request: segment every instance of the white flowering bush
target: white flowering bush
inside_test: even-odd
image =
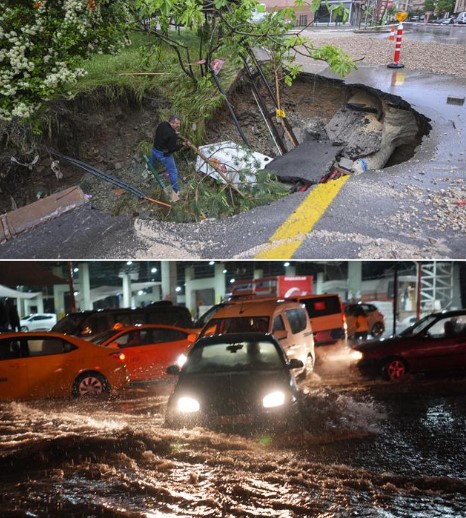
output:
[[[7,121],[16,118],[26,119],[36,112],[42,102],[63,91],[66,86],[76,81],[84,72],[80,65],[84,59],[93,53],[114,53],[128,42],[127,35],[129,15],[126,1],[120,0],[0,0],[0,118]]]

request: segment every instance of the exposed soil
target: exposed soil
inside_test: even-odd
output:
[[[161,199],[161,192],[154,178],[146,172],[142,152],[151,143],[155,127],[160,120],[161,114],[169,112],[169,102],[165,99],[146,98],[142,106],[129,97],[110,102],[103,92],[95,92],[91,97],[82,97],[71,102],[61,101],[50,106],[53,135],[46,145],[50,148],[80,160],[114,176],[152,197]],[[132,195],[62,160],[59,161],[58,176],[51,166],[54,159],[44,148],[38,162],[30,168],[11,163],[11,151],[0,156],[0,213],[4,213],[71,186],[79,184],[95,207],[112,214],[124,214],[142,217],[151,217],[151,208]],[[289,121],[299,134],[302,130],[317,134],[341,106],[346,97],[345,88],[339,83],[317,78],[312,80],[297,80],[294,85],[283,93],[282,107],[286,112]],[[248,88],[241,82],[230,99],[242,129],[253,149],[272,157],[277,156],[277,151]],[[219,111],[208,125],[204,144],[228,140],[242,143],[241,139],[226,106]],[[194,172],[195,155],[190,152],[181,152],[176,156],[181,178]],[[22,163],[32,162],[35,155],[16,157]]]

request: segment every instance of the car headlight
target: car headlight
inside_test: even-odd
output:
[[[180,369],[181,369],[186,362],[187,358],[187,357],[183,352],[177,359],[176,363]]]
[[[284,405],[285,401],[285,395],[283,391],[275,391],[266,395],[263,399],[263,404],[264,408],[271,408],[280,406]]]
[[[363,357],[363,356],[362,352],[354,350],[353,349],[350,353],[350,356],[351,360],[357,361],[362,359]]]
[[[200,406],[199,402],[195,399],[190,397],[180,397],[177,402],[177,408],[180,413],[194,413],[199,411],[200,410]]]

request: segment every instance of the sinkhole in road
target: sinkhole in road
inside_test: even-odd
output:
[[[22,157],[19,150],[0,148],[0,214],[29,204],[38,199],[77,185],[83,190],[93,207],[107,213],[145,219],[181,222],[199,221],[206,218],[223,218],[265,204],[299,189],[306,189],[335,174],[367,174],[409,161],[431,128],[429,120],[400,98],[362,85],[345,85],[343,81],[330,79],[310,74],[301,74],[290,87],[284,88],[280,95],[280,105],[298,143],[294,146],[285,130],[278,126],[287,149],[280,155],[263,116],[259,110],[248,79],[240,75],[228,92],[227,97],[252,150],[265,155],[270,159],[265,169],[280,182],[263,181],[260,187],[245,197],[196,172],[193,156],[183,152],[176,157],[180,173],[181,200],[168,211],[158,205],[148,203],[62,160],[58,164],[60,175],[52,167],[54,158],[43,152],[36,164],[34,154]],[[115,99],[102,88],[70,101],[56,101],[50,105],[50,135],[42,142],[47,146],[95,167],[140,190],[151,198],[170,202],[170,197],[165,194],[151,175],[145,174],[141,150],[151,146],[154,128],[173,108],[168,98],[147,96],[142,104],[131,91],[120,92]],[[223,106],[206,122],[203,144],[230,141],[241,144],[241,138],[227,108]],[[276,106],[267,97],[267,92],[259,91],[268,113],[275,113]],[[16,156],[21,164],[11,162],[11,156]]]
[[[358,174],[386,168],[409,161],[415,154],[417,148],[431,129],[429,119],[415,111],[407,102],[396,96],[362,85],[346,85],[341,81],[302,73],[290,88],[283,89],[280,95],[280,109],[284,111],[292,132],[291,136],[282,123],[277,125],[280,138],[286,143],[286,152],[281,151],[264,116],[257,103],[257,96],[251,94],[251,86],[247,79],[240,80],[230,95],[230,101],[236,112],[237,119],[249,145],[255,150],[272,158],[266,169],[275,172],[281,181],[297,184],[310,185],[346,174]],[[224,108],[218,112],[208,127],[208,140],[239,140],[240,136],[231,118],[228,110]],[[274,114],[276,107],[268,98],[267,111]],[[262,99],[267,100],[267,91],[264,87],[261,92]],[[297,139],[293,145],[292,136]]]

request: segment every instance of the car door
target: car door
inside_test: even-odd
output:
[[[194,337],[190,338],[190,334],[181,330],[168,328],[156,328],[148,330],[146,339],[148,343],[145,349],[145,361],[147,372],[150,378],[159,378],[167,376],[166,371],[167,367],[176,363],[180,355],[184,353],[193,341]]]
[[[140,381],[153,379],[165,376],[167,367],[175,363],[178,358],[187,348],[191,342],[188,338],[188,333],[174,329],[156,328],[143,329],[133,330],[123,333],[115,340],[120,348],[125,352],[128,375],[131,381]]]
[[[27,356],[22,356],[21,353],[19,341],[8,338],[2,338],[0,341],[0,400],[4,400],[19,399],[27,397],[28,393]]]
[[[43,336],[35,336],[27,339],[29,352],[28,365],[29,392],[32,397],[47,397],[66,396],[71,394],[71,387],[73,375],[70,373],[73,361],[71,353],[65,346],[65,341],[58,337],[49,337],[45,335]]]
[[[466,367],[466,336],[464,332],[460,332],[466,327],[466,322],[459,321],[455,322],[451,333],[447,332],[449,322],[451,322],[451,318],[447,317],[438,320],[431,326],[427,330],[425,335],[414,338],[412,346],[405,355],[413,369],[420,371],[431,371],[452,370]]]

